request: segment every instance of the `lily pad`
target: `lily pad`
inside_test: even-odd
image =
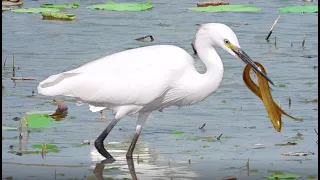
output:
[[[316,83],[314,82],[306,82],[308,83],[304,83],[304,85],[308,85],[310,87]]]
[[[51,149],[49,150],[56,149],[57,149],[57,146],[55,145],[50,144],[46,144],[46,149]],[[34,144],[32,147],[36,149],[42,149],[42,145],[40,144]]]
[[[279,12],[288,13],[314,13],[318,12],[318,5],[306,5],[304,6],[289,6],[283,7],[278,9]]]
[[[287,86],[284,84],[279,84],[280,89],[281,88],[285,88]]]
[[[171,129],[170,134],[184,134],[184,132],[180,131],[172,130]]]
[[[55,19],[64,20],[68,20],[70,21],[75,19],[76,15],[74,14],[69,14],[57,12],[45,12],[41,13],[44,19]]]
[[[18,130],[18,128],[16,127],[6,126],[8,125],[2,125],[2,130]]]
[[[41,4],[41,6],[39,7],[44,8],[55,8],[59,9],[68,8],[79,8],[80,5],[77,3],[73,3],[71,4]]]
[[[11,10],[12,12],[17,13],[36,13],[51,12],[59,12],[60,10],[56,8],[24,8],[20,9],[15,9]]]
[[[277,175],[284,174],[282,171],[274,170],[269,170],[266,172],[270,173],[277,174]]]
[[[200,137],[188,138],[187,140],[194,141],[203,140],[201,141],[211,142],[215,142],[216,140],[212,138],[214,137],[210,136],[205,136],[204,137]]]
[[[29,126],[29,128],[41,128],[45,127],[49,125],[53,122],[54,122],[54,118],[53,120],[48,114],[27,114],[25,118],[27,119]]]
[[[257,12],[261,10],[260,8],[247,6],[248,5],[218,5],[220,6],[216,6],[198,7],[190,8],[187,10],[202,12]]]
[[[316,176],[308,175],[307,178],[307,180],[316,180],[318,178]]]
[[[147,10],[152,9],[153,6],[151,2],[143,3],[115,3],[111,1],[110,1],[105,4],[92,5],[87,7],[89,9],[103,10],[112,11],[143,11]]]
[[[264,178],[271,179],[277,179],[275,178],[282,179],[293,179],[300,178],[301,176],[294,174],[273,174],[275,175],[268,176],[264,176]]]
[[[117,167],[110,167],[112,168],[107,168],[103,169],[103,171],[107,172],[116,171],[114,170],[119,170],[121,168]]]
[[[258,173],[259,171],[255,169],[252,169],[248,171],[251,173]]]

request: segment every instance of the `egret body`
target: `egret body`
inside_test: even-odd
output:
[[[131,115],[138,114],[138,119],[136,125],[136,131],[126,156],[132,159],[132,154],[143,125],[152,111],[161,110],[170,106],[182,106],[191,105],[202,101],[217,90],[223,78],[224,70],[222,61],[215,48],[219,47],[248,64],[252,66],[255,71],[260,73],[264,77],[273,84],[271,80],[258,68],[244,51],[241,50],[236,34],[228,26],[218,23],[208,23],[200,26],[196,34],[194,44],[196,50],[199,57],[206,67],[206,72],[202,74],[197,71],[195,67],[195,62],[192,56],[184,50],[178,47],[170,45],[158,45],[139,48],[124,51],[106,56],[88,63],[78,68],[48,77],[45,81],[40,82],[37,89],[39,93],[48,96],[55,96],[59,95],[75,97],[83,102],[88,103],[91,111],[96,112],[106,109],[112,111],[114,115],[114,119],[112,121],[96,140],[95,145],[99,153],[109,160],[114,160],[112,156],[105,150],[103,143],[104,140],[120,119],[127,115]]]

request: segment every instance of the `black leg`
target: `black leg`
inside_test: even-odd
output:
[[[107,137],[110,132],[120,119],[114,119],[108,126],[100,135],[97,139],[96,139],[94,144],[98,152],[103,156],[109,161],[109,160],[111,161],[115,161],[115,160],[107,151],[104,147],[104,143],[103,142],[106,137]]]
[[[133,151],[134,149],[140,134],[142,129],[143,124],[144,124],[148,117],[150,113],[148,112],[149,113],[143,112],[145,113],[140,112],[138,116],[138,119],[136,127],[136,132],[130,145],[126,155],[127,159],[130,158],[132,158]]]
[[[136,132],[130,145],[126,155],[127,158],[132,158],[133,151],[137,142],[138,139],[141,131],[137,132],[139,133]]]
[[[137,178],[134,166],[134,163],[132,157],[130,158],[127,157],[127,162],[130,173],[131,174],[132,180],[138,180],[138,178]]]
[[[130,145],[127,153],[126,156],[127,161],[130,172],[131,175],[133,180],[138,180],[138,179],[135,172],[134,164],[132,156],[133,152],[134,149],[140,134],[142,129],[143,124],[144,124],[148,117],[150,113],[151,112],[146,112],[142,113],[140,112],[138,116],[138,119],[136,127],[136,132]]]

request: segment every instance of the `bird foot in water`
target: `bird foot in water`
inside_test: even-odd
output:
[[[102,160],[101,163],[104,164],[108,164],[112,163],[116,161],[114,158],[107,158],[109,159]]]

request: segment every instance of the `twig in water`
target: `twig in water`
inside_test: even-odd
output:
[[[199,126],[199,129],[203,129],[206,124],[205,122],[200,128]]]
[[[249,158],[248,157],[246,164],[246,166],[249,170]]]
[[[275,42],[274,43],[276,47],[277,45],[276,36],[275,38]]]
[[[291,106],[291,99],[289,95],[289,109]]]
[[[30,131],[27,118],[23,117],[25,123],[27,128],[27,132],[30,133],[32,131]]]
[[[317,133],[316,129],[314,129],[315,132],[318,136],[318,131]],[[318,145],[318,140],[316,142]]]
[[[293,43],[291,41],[291,47],[293,47]]]
[[[13,80],[36,80],[34,78],[30,77],[16,77],[14,76],[10,79]]]
[[[13,53],[13,77],[15,77],[15,57]]]
[[[302,42],[302,46],[303,48],[305,43],[306,37],[306,35],[304,35],[304,38]]]
[[[250,172],[249,163],[249,158],[248,158],[246,163],[247,171],[247,172],[248,177]]]
[[[137,160],[137,164],[139,164],[139,155],[138,153]]]
[[[280,17],[280,14],[273,24],[270,30],[268,35],[267,36],[265,40],[268,40],[271,35],[274,28],[278,21]]]
[[[46,157],[46,144],[44,143],[43,142],[41,146],[42,148],[41,155],[43,159]]]
[[[19,124],[19,139],[22,139],[23,136],[22,131],[22,121],[20,119]]]
[[[3,68],[4,69],[5,69],[7,58],[7,56],[6,56],[4,61]]]
[[[221,140],[220,139],[223,134],[219,134],[221,135],[217,138],[217,140]]]

